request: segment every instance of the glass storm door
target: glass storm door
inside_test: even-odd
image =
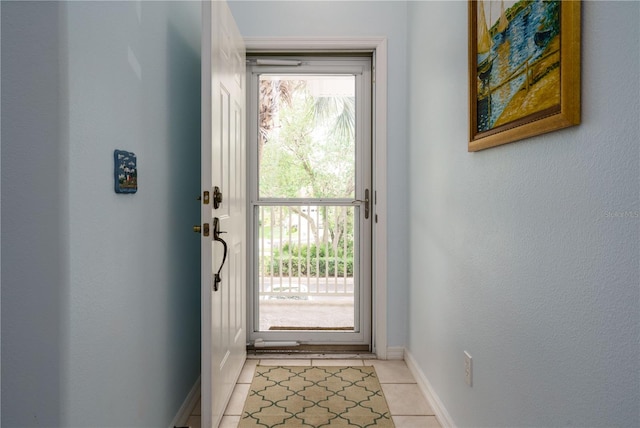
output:
[[[262,57],[249,59],[249,155],[252,159],[250,175],[249,202],[251,251],[249,262],[251,266],[249,292],[249,339],[257,345],[340,344],[370,345],[371,331],[371,120],[371,59],[367,57],[337,58],[320,58]]]

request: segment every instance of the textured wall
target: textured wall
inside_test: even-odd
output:
[[[168,426],[200,372],[199,238],[189,230],[198,219],[200,125],[200,6],[198,2],[122,2],[2,3],[2,149],[2,276],[2,423],[8,426]],[[136,195],[116,195],[113,190],[113,149],[131,150],[138,155],[139,189]]]
[[[582,91],[583,116],[580,126],[477,153],[467,153],[468,114],[467,75],[467,6],[465,2],[416,2],[409,5],[410,116],[411,264],[411,308],[409,349],[458,426],[639,426],[640,374],[638,370],[640,322],[639,288],[639,142],[639,4],[635,2],[583,2]],[[474,357],[474,388],[464,384],[463,349]],[[624,212],[632,213],[626,217],[614,216]]]
[[[2,210],[1,235],[2,257],[2,332],[2,397],[1,422],[3,426],[59,426],[61,421],[61,390],[63,381],[60,370],[64,358],[62,323],[67,280],[65,271],[68,264],[66,165],[65,145],[60,136],[61,125],[58,59],[61,25],[56,4],[2,2],[1,43],[2,71],[2,180],[1,195]]]
[[[388,304],[388,346],[404,346],[407,337],[408,273],[408,236],[408,175],[406,166],[408,162],[407,132],[406,39],[406,2],[312,1],[297,2],[285,1],[231,1],[230,7],[244,37],[387,37],[388,41],[388,161],[387,181],[388,191]]]

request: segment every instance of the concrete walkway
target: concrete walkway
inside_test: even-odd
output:
[[[352,298],[342,297],[335,298],[333,302],[329,301],[327,297],[321,297],[322,301],[315,299],[321,299],[312,296],[312,300],[274,299],[270,300],[260,300],[260,327],[261,331],[267,331],[272,327],[354,327],[354,310]]]

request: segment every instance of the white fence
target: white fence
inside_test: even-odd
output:
[[[354,295],[355,240],[354,216],[357,207],[346,205],[323,205],[319,206],[303,205],[258,206],[258,270],[260,299],[284,298],[305,300],[339,296],[348,297]]]

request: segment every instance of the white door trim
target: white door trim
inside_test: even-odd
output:
[[[330,51],[364,51],[373,52],[373,81],[374,85],[373,106],[374,111],[373,122],[373,160],[375,171],[373,181],[374,197],[373,214],[374,218],[373,239],[373,325],[373,341],[372,348],[379,359],[387,359],[387,208],[387,43],[387,39],[382,37],[344,38],[275,38],[251,37],[244,40],[248,52],[257,53],[262,51],[297,52]]]

